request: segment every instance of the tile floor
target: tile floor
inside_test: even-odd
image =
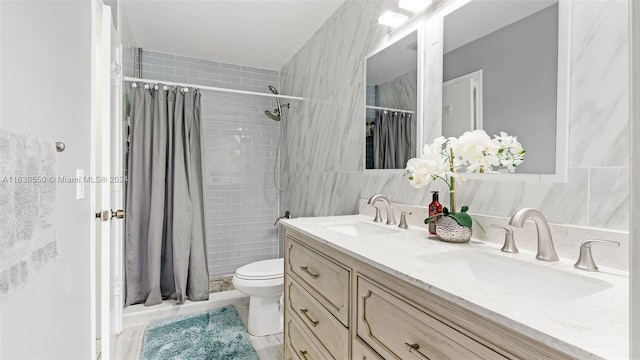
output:
[[[177,307],[173,301],[167,301],[153,309],[137,305],[125,308],[124,325],[123,331],[117,338],[114,359],[132,360],[139,359],[145,327],[150,322],[157,319],[169,317],[187,313],[198,312],[227,305],[233,305],[237,310],[241,320],[246,328],[248,313],[248,298],[235,290],[211,294],[209,302],[189,303]],[[281,332],[275,335],[260,337],[249,336],[258,355],[261,360],[283,360],[283,336]]]

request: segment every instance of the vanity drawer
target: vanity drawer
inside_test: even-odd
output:
[[[358,337],[356,336],[353,341],[352,360],[385,360],[379,355]]]
[[[290,357],[301,360],[324,360],[335,359],[325,350],[313,343],[310,336],[306,334],[302,327],[294,318],[294,317],[289,311],[285,326],[286,327],[285,338],[285,347],[289,346]]]
[[[289,236],[287,236],[286,259],[286,271],[290,274],[295,274],[300,281],[300,284],[307,290],[335,317],[346,326],[348,326],[349,288],[350,271],[333,261],[313,250],[298,243]]]
[[[408,358],[423,359],[506,359],[499,354],[432,317],[400,298],[390,293],[381,287],[362,277],[358,277],[357,328],[357,334],[367,343],[386,359],[404,359]]]
[[[348,358],[348,330],[330,313],[292,278],[288,276],[287,283],[287,297],[286,306],[290,313],[294,314],[302,325],[308,330],[315,335],[322,345],[337,359],[344,359]]]
[[[284,360],[298,360],[298,356],[295,355],[288,344],[285,344],[284,347]]]

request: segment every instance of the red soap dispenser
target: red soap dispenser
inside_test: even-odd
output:
[[[442,206],[439,202],[439,191],[432,191],[432,201],[428,207],[428,212],[430,218],[442,212]],[[437,218],[434,220],[428,223],[429,233],[433,235],[437,235],[436,228]]]

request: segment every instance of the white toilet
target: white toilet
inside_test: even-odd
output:
[[[282,332],[282,327],[280,305],[279,301],[284,291],[284,260],[280,258],[255,262],[238,268],[233,276],[233,284],[237,290],[242,293],[250,296],[248,323],[248,331],[251,335],[258,336],[263,336],[275,334]]]

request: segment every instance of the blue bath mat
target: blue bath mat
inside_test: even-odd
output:
[[[146,360],[156,360],[183,359],[194,360],[198,359],[207,360],[211,359],[220,360],[259,360],[250,339],[241,322],[237,312],[233,306],[227,306],[210,312],[191,314],[153,322],[148,325],[144,334],[141,359]]]

